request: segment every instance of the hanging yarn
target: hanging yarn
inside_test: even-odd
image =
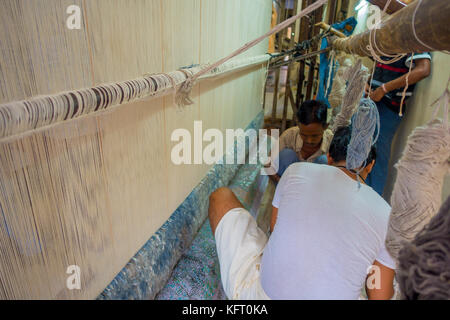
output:
[[[359,175],[360,168],[363,168],[366,164],[365,162],[370,152],[371,148],[377,141],[380,129],[380,120],[378,110],[376,105],[370,98],[362,98],[359,106],[352,119],[352,130],[351,139],[347,149],[346,169],[356,171]],[[378,129],[376,137],[374,137],[375,129]]]
[[[402,297],[400,298],[411,300],[450,300],[450,196],[447,199],[439,211],[424,228],[419,232],[411,243],[405,243],[404,247],[399,251],[398,264],[398,268],[396,271],[396,277],[399,284]]]
[[[332,126],[332,131],[336,132],[338,128],[349,125],[351,121],[350,120],[363,95],[365,86],[368,76],[368,70],[362,64],[361,60],[358,60],[354,66],[345,70],[344,79],[348,80],[348,83],[345,95],[344,95],[340,112],[334,119]]]
[[[386,240],[386,247],[392,256],[397,260],[399,251],[405,241],[410,242],[414,237],[430,220],[436,214],[441,202],[441,193],[444,177],[450,170],[450,133],[448,123],[448,104],[450,95],[447,87],[443,95],[438,100],[440,105],[444,104],[444,121],[437,119],[431,121],[423,127],[416,128],[409,137],[405,149],[401,158],[395,166],[398,172],[391,199],[391,212]],[[432,119],[435,118],[439,109],[439,104],[433,112]]]
[[[333,80],[331,91],[328,97],[329,104],[333,109],[333,113],[341,105],[343,97],[344,97],[346,89],[346,79],[344,79],[344,74],[346,69],[351,67],[353,63],[352,59],[345,55],[341,55],[341,56],[337,58],[337,67],[336,65],[337,70],[336,74]]]
[[[329,0],[318,0],[306,8],[301,11],[296,15],[284,21],[276,26],[271,30],[265,34],[247,43],[233,52],[229,55],[221,59],[198,72],[184,81],[179,88],[176,94],[177,94],[176,101],[179,106],[190,105],[193,103],[189,96],[192,89],[194,85],[196,80],[201,76],[211,71],[229,60],[242,53],[248,50],[262,41],[266,38],[284,29],[289,26],[294,22],[304,16],[310,13],[323,6]]]
[[[361,99],[364,92],[365,83],[367,82],[368,74],[368,69],[362,65],[361,60],[358,60],[354,66],[346,68],[339,73],[343,82],[349,83],[346,87],[346,92],[343,98],[341,107],[335,108],[340,111],[334,118],[333,116],[330,125],[331,129],[326,131],[323,137],[322,151],[326,153],[328,152],[334,133],[341,127],[348,126],[351,122],[351,118]]]

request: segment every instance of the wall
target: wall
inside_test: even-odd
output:
[[[213,81],[203,82],[194,87],[192,96],[195,104],[180,110],[174,105],[172,96],[144,100],[124,105],[111,112],[72,121],[12,141],[0,143],[0,208],[3,218],[0,227],[0,278],[5,280],[0,284],[0,298],[95,298],[137,251],[166,220],[210,169],[209,165],[175,165],[170,161],[171,148],[176,144],[170,140],[173,129],[186,128],[193,134],[193,120],[203,120],[203,131],[209,128],[245,128],[261,110],[265,71],[258,67]],[[270,26],[271,0],[129,0],[125,1],[95,0],[4,0],[0,5],[0,103],[134,78],[146,73],[168,72],[192,64],[213,62],[252,39],[268,31]],[[66,8],[73,3],[81,7],[83,22],[80,30],[70,30],[65,27],[67,17]],[[66,287],[68,265],[80,265],[82,289],[69,291]],[[267,40],[242,55],[253,56],[265,53],[269,44]]]

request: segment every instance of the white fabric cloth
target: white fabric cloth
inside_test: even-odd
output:
[[[276,224],[264,251],[261,266],[261,281],[265,292],[271,299],[358,299],[361,289],[364,285],[368,270],[375,260],[390,268],[395,269],[395,263],[387,251],[384,244],[388,225],[390,206],[371,188],[363,184],[358,190],[358,183],[336,167],[303,162],[291,165],[285,172],[277,186],[272,206],[279,208]]]
[[[267,242],[267,237],[264,233],[257,225],[255,220],[248,211],[242,208],[237,208],[231,210],[222,218],[217,227],[215,233],[216,246],[219,259],[222,282],[225,293],[229,299],[252,300],[265,300],[269,299],[262,288],[260,278],[260,266],[262,253]]]

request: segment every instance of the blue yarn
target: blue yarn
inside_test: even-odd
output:
[[[365,167],[368,156],[372,147],[376,142],[378,138],[380,130],[380,120],[378,110],[375,102],[368,98],[362,98],[359,106],[352,118],[352,130],[351,139],[347,149],[346,166],[348,170],[355,171],[358,176],[358,183],[359,181],[359,172]],[[377,133],[374,138],[374,133],[377,128]]]

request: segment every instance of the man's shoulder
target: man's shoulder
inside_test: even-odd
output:
[[[316,175],[319,173],[323,173],[325,174],[330,171],[335,170],[335,167],[323,164],[318,164],[311,162],[304,161],[300,161],[292,164],[288,167],[283,175],[286,175],[290,177],[293,176],[299,176],[297,175],[305,176],[309,176]]]
[[[294,126],[294,127],[289,128],[284,131],[281,136],[282,137],[289,137],[294,136],[300,133],[298,132],[300,131],[298,126]]]
[[[365,199],[367,202],[369,208],[383,219],[388,219],[390,214],[391,208],[391,207],[386,200],[382,197],[374,190],[369,186],[365,186],[366,188],[366,192]]]

